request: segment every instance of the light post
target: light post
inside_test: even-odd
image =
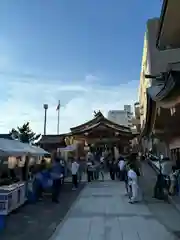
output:
[[[46,130],[47,120],[47,116],[48,104],[44,104],[43,106],[44,110],[44,135],[46,135]]]

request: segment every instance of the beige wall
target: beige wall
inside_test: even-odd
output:
[[[143,123],[146,117],[146,109],[147,97],[146,92],[147,88],[151,85],[151,83],[150,79],[145,78],[145,74],[149,74],[150,72],[149,54],[148,44],[147,39],[147,33],[145,33],[144,40],[143,52],[142,59],[141,69],[140,78],[139,92],[138,96],[140,105],[140,123],[142,128],[143,124]]]

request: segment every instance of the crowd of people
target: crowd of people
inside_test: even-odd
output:
[[[80,170],[82,162],[80,161],[73,160],[72,166],[74,163],[76,167],[72,167],[73,189],[77,188],[78,181],[82,176],[82,172],[87,174],[87,181],[90,182],[101,179],[100,180],[104,181],[104,173],[110,172],[108,173],[112,181],[117,180],[124,181],[125,185],[126,194],[129,198],[129,202],[134,203],[142,200],[142,196],[139,185],[139,179],[142,174],[141,162],[146,159],[149,159],[149,156],[144,157],[137,154],[131,154],[127,156],[120,156],[115,158],[112,152],[103,152],[97,157],[96,152],[88,152],[86,157],[85,164],[83,170],[84,171]],[[164,190],[167,190],[167,194],[171,195],[175,195],[179,194],[180,190],[180,167],[173,163],[169,158],[166,158],[161,162],[160,173],[157,177],[157,181],[154,187],[154,192],[153,196],[156,198],[164,198]],[[73,169],[76,169],[75,173]],[[76,175],[75,177],[73,173]],[[81,176],[80,178],[77,176]]]
[[[29,188],[33,190],[36,200],[41,200],[45,192],[51,193],[53,203],[59,203],[59,197],[64,181],[66,177],[72,177],[72,189],[73,191],[77,190],[79,184],[83,178],[87,180],[88,183],[98,180],[104,181],[105,177],[109,174],[109,176],[112,181],[116,180],[124,182],[126,194],[129,198],[129,203],[134,203],[141,200],[141,196],[139,184],[139,178],[142,173],[141,166],[142,160],[148,159],[153,163],[152,154],[147,155],[144,159],[136,154],[132,154],[125,156],[120,155],[115,158],[112,151],[99,152],[91,151],[86,154],[83,160],[72,156],[66,161],[60,156],[53,158],[51,163],[47,164],[46,160],[42,160],[40,164],[31,166],[28,170],[29,177],[24,170],[26,166],[22,169],[24,182],[27,180]],[[153,197],[160,199],[164,199],[164,189],[170,195],[179,195],[180,191],[180,167],[168,158],[159,160],[160,169],[154,189]],[[13,180],[15,177],[14,170],[9,171]],[[155,161],[159,161],[156,158]],[[2,178],[2,180],[6,178]]]
[[[113,159],[109,161],[109,170],[110,176],[112,180],[119,179],[120,181],[124,181],[125,185],[126,194],[129,198],[129,203],[133,203],[137,202],[141,200],[141,195],[139,185],[139,178],[141,174],[141,172],[140,163],[136,154],[131,154],[131,155],[125,158],[125,157],[120,156],[117,160]]]
[[[96,158],[94,153],[88,152],[86,158],[86,165],[84,169],[84,173],[85,171],[87,175],[87,180],[89,183],[95,180],[100,180],[104,181],[104,174],[105,172],[109,172],[109,173],[111,180],[117,180],[124,181],[125,185],[126,195],[129,196],[129,203],[133,203],[137,202],[141,200],[141,196],[139,186],[139,177],[141,173],[140,165],[138,160],[137,155],[133,154],[125,158],[126,157],[119,156],[116,160],[111,153],[107,154],[107,155],[103,153],[102,154],[99,158],[99,160]],[[79,175],[79,171],[81,164],[82,163],[79,163],[74,159],[73,158],[71,167],[72,177],[73,190],[77,189],[78,183],[78,179],[82,178],[77,176],[82,175],[82,170],[80,174]]]
[[[151,154],[147,157],[153,164],[153,160],[154,161],[159,163],[159,169],[158,167],[159,174],[158,174],[156,183],[154,189],[154,197],[159,199],[163,199],[169,195],[173,195],[171,196],[178,195],[179,195],[180,191],[180,170],[179,161],[174,162],[168,157],[163,158],[158,160],[153,158]]]
[[[42,160],[40,165],[37,165],[31,169],[30,170],[29,172],[30,176],[29,175],[30,180],[29,183],[31,183],[34,194],[36,200],[41,200],[44,192],[51,192],[53,202],[58,203],[59,201],[59,195],[62,184],[63,184],[66,173],[65,162],[61,159],[57,157],[53,160],[53,161],[51,165],[49,167],[45,160]]]
[[[62,186],[66,177],[71,175],[72,179],[72,190],[76,190],[83,177],[89,183],[98,180],[104,181],[105,174],[109,176],[112,181],[116,180],[124,182],[125,189],[125,193],[129,198],[129,203],[135,203],[141,200],[142,196],[141,195],[139,184],[139,178],[142,174],[141,165],[141,161],[137,154],[131,154],[127,156],[120,156],[115,158],[111,152],[107,153],[103,152],[97,157],[96,152],[88,152],[84,160],[73,157],[70,157],[68,162],[64,161],[61,157],[57,157],[52,161],[51,167],[47,168],[46,164],[43,160],[38,169],[34,170],[34,184],[37,198],[40,199],[42,198],[42,193],[48,189],[52,194],[52,201],[57,203],[58,201]],[[158,176],[156,184],[154,188],[154,197],[159,198],[160,192],[166,187],[168,191],[168,194],[173,195],[178,191],[177,186],[177,177],[179,174],[179,168],[172,166],[172,161],[164,161],[162,164],[160,173]]]

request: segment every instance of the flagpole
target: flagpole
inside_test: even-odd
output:
[[[59,135],[59,131],[60,119],[60,101],[59,99],[58,106],[58,110],[57,108],[58,112],[57,115],[58,113],[57,118],[58,118],[57,121],[57,135]]]

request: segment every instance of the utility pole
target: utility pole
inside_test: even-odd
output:
[[[46,135],[47,119],[47,116],[48,104],[44,104],[43,106],[44,110],[44,135]]]
[[[60,106],[60,101],[59,99],[58,104],[56,109],[57,111],[57,135],[59,135],[59,131],[60,119],[60,110],[61,104]]]

